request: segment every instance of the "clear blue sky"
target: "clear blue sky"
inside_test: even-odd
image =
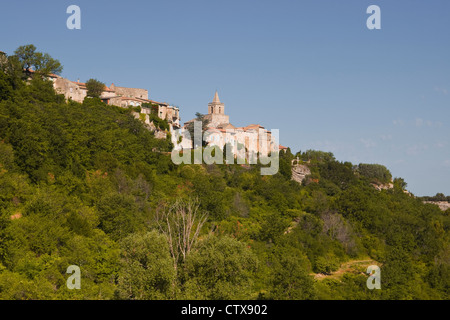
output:
[[[358,0],[264,1],[259,0],[219,1],[170,0],[148,1],[15,0],[2,2],[0,26],[0,49],[10,54],[20,45],[34,43],[40,51],[49,53],[64,64],[63,76],[73,80],[95,78],[106,83],[148,89],[151,99],[170,102],[180,107],[182,122],[191,119],[197,111],[205,113],[216,88],[233,125],[239,126],[257,122],[269,129],[280,129],[280,144],[291,147],[294,153],[299,150],[316,149],[333,152],[338,160],[356,163],[378,163],[386,165],[396,177],[403,177],[415,195],[433,195],[438,192],[450,193],[450,0],[419,1],[415,0],[373,1]],[[366,25],[366,8],[373,3],[381,7],[381,30],[367,30]],[[71,3],[81,7],[81,30],[68,30],[66,9]]]

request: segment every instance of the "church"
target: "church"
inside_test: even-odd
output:
[[[204,138],[208,146],[217,146],[222,149],[226,144],[230,144],[233,155],[238,155],[241,150],[245,151],[245,158],[251,163],[251,159],[255,159],[258,154],[266,156],[272,151],[279,151],[278,143],[272,142],[272,133],[259,124],[253,124],[243,127],[237,127],[230,123],[229,115],[225,115],[225,104],[221,102],[217,91],[216,91],[212,102],[208,103],[208,114],[204,115],[204,119],[208,121],[208,127],[205,133]],[[183,139],[180,147],[185,148],[192,148],[192,137],[186,136],[188,125],[195,119],[185,122]]]

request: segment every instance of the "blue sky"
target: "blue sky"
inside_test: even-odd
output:
[[[49,53],[64,64],[63,76],[73,80],[95,78],[106,83],[148,89],[151,99],[168,102],[180,107],[182,122],[192,119],[196,111],[206,113],[216,88],[233,125],[237,126],[258,123],[269,129],[280,129],[280,144],[291,147],[293,152],[315,149],[333,152],[338,160],[356,163],[379,163],[387,166],[395,177],[403,177],[408,184],[408,189],[417,195],[450,194],[450,0],[402,0],[392,1],[372,0],[258,1],[254,0],[226,1],[167,0],[161,1],[102,1],[60,0],[28,1],[2,1],[2,17],[0,21],[0,49],[10,54],[20,45],[34,43],[40,51]],[[81,7],[81,30],[68,30],[66,9],[71,3]],[[367,30],[367,7],[373,3],[381,8],[381,30]]]

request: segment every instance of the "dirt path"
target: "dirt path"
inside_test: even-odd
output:
[[[318,280],[329,279],[337,279],[341,277],[346,273],[364,273],[369,265],[381,265],[377,261],[370,259],[364,260],[351,260],[341,264],[340,268],[334,272],[328,275],[319,273],[316,274],[314,273],[310,274],[315,276],[313,277]]]

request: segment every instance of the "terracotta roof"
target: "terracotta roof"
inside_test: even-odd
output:
[[[149,99],[148,101],[154,104],[163,105],[169,106],[168,105],[168,103],[163,102],[159,102],[152,100]]]
[[[86,87],[86,84],[81,82],[75,81],[71,81],[71,82],[76,84],[82,87],[84,87],[82,86]]]
[[[265,132],[269,133],[271,132],[267,130],[262,126],[260,125],[254,124],[250,124],[252,125],[249,125],[245,127],[236,127],[237,130],[249,131],[252,130],[263,129],[267,131]]]
[[[280,145],[279,144],[279,149],[281,150],[284,149],[282,150],[287,149],[289,149],[287,147]]]
[[[243,128],[246,128],[244,129],[259,128],[263,128],[264,130],[264,127],[258,124],[251,124],[249,125]]]

